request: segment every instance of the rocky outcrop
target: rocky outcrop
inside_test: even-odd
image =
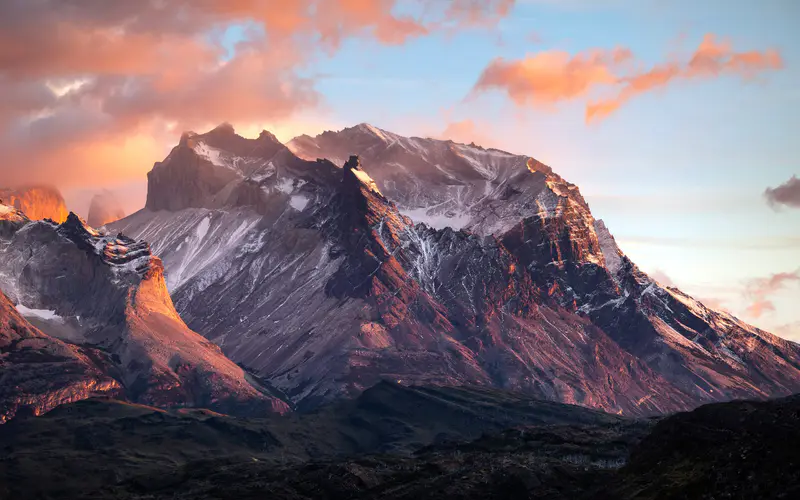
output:
[[[95,227],[102,227],[109,223],[114,222],[125,217],[125,213],[113,192],[107,190],[93,196],[90,205],[88,217],[87,221],[90,226]]]
[[[147,243],[93,229],[72,212],[62,225],[47,221],[32,222],[24,226],[5,242],[0,253],[1,286],[27,311],[48,311],[49,320],[38,322],[43,330],[76,345],[90,345],[103,350],[111,357],[119,381],[128,400],[163,407],[204,407],[231,413],[254,415],[288,411],[288,406],[221,353],[218,347],[189,329],[177,314],[167,291],[160,259],[152,255]]]
[[[6,204],[24,212],[26,216],[33,220],[38,220],[49,219],[59,223],[65,221],[68,214],[68,211],[63,196],[56,188],[48,186],[31,186],[12,189],[0,189],[0,199]]]
[[[120,384],[106,373],[112,365],[108,355],[96,349],[78,347],[48,336],[37,329],[22,317],[5,295],[0,292],[0,423],[5,423],[23,409],[27,414],[40,415],[59,405],[98,396],[118,396],[122,393]]]

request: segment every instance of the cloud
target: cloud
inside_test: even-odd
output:
[[[616,97],[591,103],[586,108],[586,122],[604,118],[615,111],[633,97],[660,87],[664,87],[674,80],[716,77],[726,73],[736,74],[745,78],[752,78],[759,72],[781,69],[784,65],[780,54],[775,50],[739,52],[734,52],[728,42],[718,42],[713,34],[707,34],[686,65],[675,62],[656,66],[647,71],[627,77],[619,78],[623,86]]]
[[[800,208],[800,179],[793,175],[789,180],[775,188],[767,188],[764,193],[766,200],[773,209],[779,209],[781,205],[793,208]]]
[[[669,287],[676,287],[675,283],[663,270],[659,269],[655,269],[653,272],[649,273],[651,278],[655,279],[659,283],[664,286]]]
[[[728,41],[719,42],[713,34],[707,34],[699,46],[686,62],[675,61],[658,64],[648,69],[637,69],[633,54],[628,48],[620,47],[612,50],[594,49],[573,55],[560,51],[545,51],[516,60],[495,59],[483,70],[470,96],[493,89],[504,91],[517,105],[551,106],[560,102],[581,99],[590,99],[585,109],[586,123],[604,118],[617,110],[633,97],[668,85],[678,79],[714,78],[728,73],[750,80],[761,72],[783,68],[781,54],[775,50],[735,52]],[[592,99],[593,95],[604,90],[617,94],[605,99]]]
[[[783,338],[797,342],[800,342],[800,321],[796,322],[775,326],[773,330],[775,334]]]
[[[623,49],[610,52],[597,50],[579,54],[574,57],[563,51],[550,51],[542,52],[518,61],[512,61],[499,58],[492,61],[484,70],[474,88],[473,93],[485,91],[492,88],[501,88],[517,105],[546,105],[585,96],[595,86],[601,84],[612,84],[617,80],[611,69],[616,60],[623,58],[626,53]]]
[[[490,147],[493,142],[476,124],[472,119],[466,119],[461,121],[453,122],[448,123],[444,131],[437,137],[444,140],[451,140],[455,142],[467,144],[472,143],[485,147]]]
[[[769,312],[775,312],[775,305],[770,299],[771,295],[784,288],[791,283],[800,283],[800,270],[792,272],[784,272],[774,274],[767,278],[761,278],[752,280],[746,284],[744,294],[750,303],[745,311],[754,318],[758,318]]]
[[[411,15],[398,8],[399,0],[232,0],[113,2],[102,0],[9,0],[0,2],[0,128],[1,184],[45,182],[76,191],[91,184],[92,189],[142,178],[154,161],[161,159],[183,129],[202,129],[226,121],[245,128],[252,124],[285,122],[320,105],[322,99],[307,68],[338,50],[346,39],[365,38],[393,46],[444,29],[470,29],[486,20],[494,22],[508,14],[514,2],[506,0],[488,2],[421,0],[438,8]],[[231,51],[231,29],[241,33]]]
[[[697,297],[697,300],[707,307],[714,310],[724,312],[729,314],[732,312],[725,306],[725,302],[719,299],[712,297]]]

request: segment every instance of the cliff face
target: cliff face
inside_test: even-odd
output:
[[[0,292],[0,423],[4,423],[15,416],[20,409],[35,415],[41,415],[59,405],[98,396],[119,396],[122,392],[121,385],[106,373],[112,364],[107,354],[95,349],[78,347],[51,337],[43,333],[23,318],[4,294]]]
[[[58,223],[65,222],[68,212],[64,199],[60,193],[55,187],[41,186],[34,187],[26,187],[15,189],[0,189],[0,199],[6,204],[24,212],[26,216],[33,220],[37,220],[50,219]]]

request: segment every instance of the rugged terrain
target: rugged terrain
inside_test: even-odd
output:
[[[18,354],[4,359],[19,369],[28,369],[20,360],[54,357],[81,358],[76,363],[94,362],[91,370],[82,365],[78,368],[56,367],[61,371],[86,371],[84,397],[90,396],[92,384],[106,386],[113,382],[128,400],[164,407],[197,406],[245,414],[262,414],[273,411],[288,411],[288,406],[221,353],[218,347],[188,328],[175,311],[164,281],[162,261],[151,254],[147,243],[95,230],[73,213],[61,225],[51,221],[31,221],[18,211],[3,205],[0,214],[0,287],[17,307],[3,307],[3,321],[10,326],[8,345]],[[2,417],[13,417],[14,407],[24,400],[38,415],[54,406],[48,393],[35,391],[25,396],[7,394],[8,408]],[[38,326],[37,330],[26,324],[20,326],[18,311]],[[53,382],[40,373],[45,385]],[[104,375],[103,382],[99,382],[97,369]],[[35,342],[24,340],[34,337],[43,339]],[[81,399],[70,395],[69,400]]]
[[[630,415],[657,414],[733,398],[786,395],[800,390],[800,347],[705,306],[676,289],[664,287],[643,273],[622,253],[602,221],[595,220],[577,188],[531,157],[439,140],[401,137],[368,125],[292,140],[290,148],[308,159],[302,160],[266,131],[258,139],[242,139],[226,124],[204,134],[186,133],[165,160],[156,164],[149,176],[147,208],[111,225],[112,229],[150,242],[165,264],[167,285],[180,315],[191,328],[218,344],[226,355],[277,387],[302,409],[346,395],[354,395],[385,377],[405,383],[449,385],[474,384],[522,391],[540,398],[579,404]]]
[[[381,383],[357,398],[324,406],[311,414],[257,419],[236,419],[202,410],[167,411],[112,401],[90,400],[62,406],[40,418],[19,418],[0,428],[0,498],[233,499],[263,498],[306,499],[548,498],[553,499],[794,498],[800,490],[797,448],[800,443],[800,401],[797,397],[761,402],[741,401],[708,405],[694,411],[657,419],[633,420],[568,405],[528,399],[518,394],[475,388],[423,388]]]

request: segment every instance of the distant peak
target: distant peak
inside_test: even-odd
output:
[[[274,134],[269,131],[265,130],[263,130],[259,133],[258,140],[262,141],[267,140],[271,142],[278,143],[282,142],[274,135]]]
[[[236,133],[233,125],[227,122],[223,122],[210,131],[209,134],[213,133],[218,134],[234,135]]]
[[[367,134],[371,135],[380,139],[386,142],[390,142],[388,136],[390,133],[383,130],[370,124],[366,123],[361,123],[352,128],[354,129]]]

